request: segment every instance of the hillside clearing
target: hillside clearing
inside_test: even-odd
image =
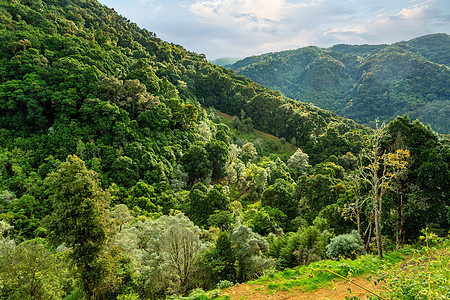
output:
[[[324,299],[335,300],[342,300],[347,296],[349,297],[356,296],[362,299],[366,299],[367,292],[350,282],[357,283],[375,291],[380,291],[382,286],[381,284],[376,286],[370,283],[364,275],[362,275],[352,279],[351,282],[347,280],[341,280],[332,282],[330,286],[311,292],[307,292],[296,289],[289,291],[282,291],[270,292],[267,286],[256,284],[239,284],[227,289],[222,292],[222,296],[228,296],[232,299],[241,299],[256,300],[271,299],[275,300],[288,299],[304,300],[311,299],[320,300]]]

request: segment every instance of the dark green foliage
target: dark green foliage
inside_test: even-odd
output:
[[[450,175],[449,163],[450,159],[450,150],[447,144],[441,140],[430,128],[417,121],[411,123],[408,116],[404,116],[397,118],[387,126],[387,136],[385,142],[385,147],[388,148],[398,144],[403,144],[410,152],[410,164],[404,179],[400,182],[399,191],[403,199],[405,219],[405,236],[402,238],[413,239],[418,237],[419,232],[416,228],[423,228],[427,225],[434,228],[449,228],[449,220],[447,216],[449,193],[450,188],[448,179]],[[418,188],[411,190],[411,186]],[[400,203],[394,203],[395,206]],[[394,201],[398,202],[399,198]],[[423,205],[427,206],[426,210]]]
[[[211,215],[229,210],[230,201],[223,191],[223,187],[220,185],[216,185],[208,191],[205,185],[201,183],[197,183],[192,187],[188,197],[190,201],[190,217],[195,223],[201,226],[206,226],[208,223]],[[214,223],[217,222],[217,225],[226,226],[227,221],[227,217],[218,215],[210,221]],[[224,220],[220,221],[224,217],[226,218]]]
[[[213,276],[214,276],[216,282],[220,281],[225,280],[233,282],[236,280],[236,264],[235,266],[236,259],[234,254],[232,250],[230,238],[226,232],[222,232],[217,239],[215,244],[215,248],[206,253],[204,260],[209,267]]]
[[[234,221],[234,217],[231,211],[220,211],[210,215],[207,221],[208,226],[216,227],[221,229],[222,230],[229,230],[232,226]]]
[[[209,161],[209,156],[207,151],[202,143],[196,143],[189,148],[184,154],[181,161],[182,161],[184,169],[189,175],[189,183],[192,184],[198,182],[204,182],[211,177],[212,173],[212,164],[210,160]]]
[[[291,184],[283,179],[277,179],[275,183],[264,190],[261,200],[262,204],[274,208],[278,209],[286,215],[286,219],[282,223],[282,227],[284,230],[289,231],[292,229],[292,225],[290,223],[298,214],[299,201],[296,198],[295,191],[295,187]]]
[[[345,192],[346,188],[342,181],[331,176],[318,173],[319,174],[306,175],[300,176],[297,183],[297,188],[300,200],[300,212],[303,213],[303,217],[310,222],[316,218],[321,210],[330,205],[337,202],[341,194]],[[317,169],[319,172],[324,171],[329,172],[329,174],[334,174],[334,170],[330,168],[323,168],[323,166],[318,165]]]
[[[59,167],[57,172],[50,174],[47,180],[54,210],[48,221],[49,237],[54,245],[64,244],[73,249],[70,256],[80,272],[81,284],[88,299],[95,297],[95,290],[101,283],[105,267],[99,261],[106,243],[108,226],[106,218],[106,212],[110,202],[110,196],[98,186],[98,177],[96,173],[86,168],[84,162],[75,156],[69,156],[66,161]]]
[[[212,179],[219,179],[225,176],[225,163],[227,162],[228,156],[229,148],[226,142],[216,139],[210,139],[205,145],[205,149],[208,153],[209,159],[212,165]],[[224,139],[223,135],[221,139]]]
[[[273,89],[282,91],[286,96],[305,102],[311,102],[322,108],[331,110],[341,115],[350,117],[356,121],[375,127],[375,120],[390,121],[398,115],[407,113],[414,118],[418,118],[427,124],[431,124],[436,131],[443,133],[450,133],[450,125],[447,117],[449,113],[448,108],[450,74],[448,68],[450,63],[449,52],[449,35],[444,33],[424,36],[405,42],[401,42],[391,45],[363,45],[359,46],[337,45],[327,49],[309,47],[246,58],[229,66],[236,72]]]

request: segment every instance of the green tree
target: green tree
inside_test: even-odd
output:
[[[139,282],[141,294],[145,299],[163,295],[166,293],[172,293],[183,294],[195,283],[194,272],[197,265],[200,254],[206,247],[200,239],[201,230],[196,226],[183,214],[180,213],[174,216],[163,215],[155,221],[148,219],[144,222],[140,221],[126,227],[115,236],[115,244],[126,254],[131,258],[139,273],[141,274]]]
[[[209,160],[212,164],[212,178],[217,179],[224,177],[226,172],[225,165],[228,159],[229,148],[226,143],[219,140],[214,139],[210,139],[205,146],[206,151],[208,152]]]
[[[273,264],[273,261],[262,256],[263,254],[268,252],[269,246],[266,240],[258,234],[253,232],[249,227],[242,225],[236,227],[230,236],[233,252],[238,262],[238,273],[237,277],[239,282],[245,281],[259,275]]]
[[[200,181],[203,182],[211,176],[212,172],[212,165],[207,151],[202,143],[197,143],[193,145],[186,151],[181,159],[184,169],[189,175],[189,185]]]
[[[308,158],[310,157],[299,148],[296,151],[289,159],[287,163],[288,167],[289,167],[298,173],[303,173],[306,169],[308,165]]]
[[[0,243],[0,279],[2,283],[2,287],[0,290],[0,296],[4,299],[61,299],[66,292],[63,288],[70,286],[71,280],[67,266],[64,260],[64,253],[53,254],[45,245],[45,241],[41,239],[29,240],[17,245],[14,241],[7,238],[1,238]]]
[[[383,259],[382,241],[381,236],[383,198],[392,186],[394,179],[407,169],[408,162],[406,160],[409,156],[409,151],[400,149],[393,153],[383,154],[383,151],[381,147],[381,140],[385,135],[385,128],[384,126],[374,131],[374,132],[370,139],[369,151],[361,155],[358,171],[359,179],[370,186],[369,194],[372,202],[372,210],[374,217],[375,231],[376,235],[378,256]],[[363,166],[363,158],[368,162],[368,166]]]
[[[208,191],[207,190],[206,186],[201,183],[196,183],[192,188],[189,194],[190,204],[190,215],[195,222],[201,226],[206,226],[209,217],[217,211],[224,211],[229,210],[230,206],[230,202],[221,185],[216,185]]]
[[[267,188],[262,194],[261,203],[267,206],[278,209],[286,215],[287,219],[283,224],[283,229],[290,229],[290,222],[298,215],[299,203],[297,199],[296,200],[295,186],[283,179],[277,179],[275,183]]]
[[[99,187],[99,181],[97,173],[87,169],[84,162],[74,155],[69,155],[64,163],[62,163],[56,172],[52,173],[47,177],[48,187],[54,210],[48,220],[49,238],[54,245],[64,244],[72,249],[70,256],[78,270],[79,278],[87,299],[95,299],[95,291],[105,277],[106,266],[102,265],[100,259],[106,245],[108,228],[107,211],[110,201],[110,194]]]
[[[213,276],[217,281],[226,280],[234,282],[236,278],[236,268],[235,264],[236,260],[232,250],[232,245],[229,237],[227,232],[221,232],[219,236],[216,241],[214,249],[211,250],[206,253],[204,258],[205,262],[211,270]]]

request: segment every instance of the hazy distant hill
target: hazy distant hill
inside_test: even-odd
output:
[[[308,47],[246,58],[233,64],[230,69],[270,88],[279,90],[287,96],[305,102],[310,102],[322,108],[332,110],[340,115],[349,117],[359,122],[373,126],[376,120],[389,121],[400,115],[407,113],[413,118],[417,118],[439,132],[450,133],[450,69],[450,36],[443,33],[429,35],[390,45],[336,45],[327,49]]]
[[[221,66],[227,67],[233,64],[242,59],[242,57],[223,57],[225,58],[221,58],[210,61],[212,63]]]

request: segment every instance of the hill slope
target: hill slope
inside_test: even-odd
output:
[[[270,88],[281,91],[287,96],[305,102],[310,102],[325,109],[329,109],[339,114],[353,119],[358,122],[373,126],[376,120],[389,121],[400,115],[407,113],[414,119],[419,119],[423,122],[429,124],[437,131],[443,133],[450,133],[449,109],[450,91],[450,79],[449,58],[450,36],[446,34],[436,34],[421,37],[405,42],[401,42],[391,45],[337,45],[327,49],[309,47],[246,58],[234,64],[230,67],[238,73]]]
[[[306,263],[306,257],[301,259],[296,250],[317,247],[312,254],[315,259],[325,258],[327,245],[332,236],[347,233],[356,226],[343,218],[339,208],[353,207],[355,186],[350,173],[357,168],[357,156],[370,141],[369,130],[353,121],[312,105],[295,101],[222,67],[208,63],[204,56],[189,52],[180,46],[165,42],[94,0],[0,0],[0,283],[0,298],[29,299],[33,298],[52,299],[152,299],[184,294],[197,287],[211,289],[224,280],[243,282],[255,277],[274,265],[284,268]],[[448,232],[448,144],[429,128],[404,116],[389,124],[382,149],[393,151],[403,145],[411,152],[411,166],[399,189],[405,191],[399,204],[397,194],[390,190],[383,205],[383,226],[387,236],[398,234],[397,242],[415,240],[420,229],[429,225],[442,232]],[[353,78],[340,63],[345,54],[334,52],[323,59],[336,67],[346,84]],[[371,201],[365,201],[361,211],[361,227],[372,228]],[[359,57],[353,55],[345,63],[357,65]],[[368,246],[373,235],[370,229],[364,240]],[[319,76],[321,65],[308,71]],[[309,48],[311,58],[321,49]],[[362,240],[358,239],[356,250],[363,249]],[[219,109],[230,119],[223,122]],[[319,81],[310,81],[311,85],[324,85]],[[369,199],[365,189],[360,196]],[[255,135],[254,128],[264,131]],[[288,141],[300,148],[291,147]]]
[[[51,155],[61,159],[76,151],[76,141],[87,142],[88,136],[99,145],[113,144],[115,149],[136,141],[136,129],[150,131],[156,143],[158,133],[168,130],[186,133],[202,116],[197,113],[200,105],[214,107],[232,115],[242,115],[251,118],[255,128],[290,140],[295,137],[296,144],[301,146],[325,133],[329,124],[342,124],[350,131],[364,128],[349,119],[343,119],[332,113],[307,104],[300,104],[289,99],[227,69],[208,63],[203,56],[189,52],[180,46],[164,42],[153,33],[139,28],[110,9],[94,1],[84,0],[50,1],[18,1],[12,2],[1,0],[0,5],[0,28],[2,40],[0,47],[0,127],[5,130],[5,139],[12,140],[18,135],[39,137],[41,143],[53,145],[42,148],[41,159]],[[104,167],[109,170],[111,161],[105,161]],[[171,119],[168,123],[160,121],[166,118]],[[56,134],[48,134],[49,129]]]

